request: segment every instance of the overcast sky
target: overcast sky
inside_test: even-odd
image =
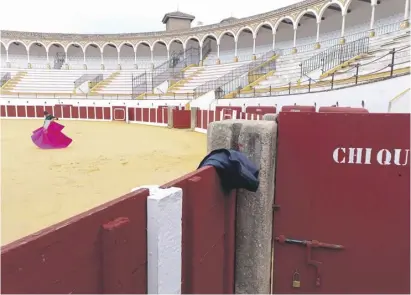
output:
[[[115,33],[161,31],[166,27],[160,22],[165,13],[175,11],[179,8],[179,11],[191,14],[196,17],[194,23],[200,21],[206,24],[212,24],[231,16],[239,18],[269,11],[301,1],[302,0],[255,0],[251,1],[227,0],[209,0],[205,1],[187,0],[70,0],[63,1],[59,0],[7,0],[1,2],[0,28],[6,30],[30,31],[39,32],[82,33]]]

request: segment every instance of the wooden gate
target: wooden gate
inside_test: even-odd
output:
[[[410,288],[410,116],[405,114],[349,114],[327,113],[280,113],[279,121],[275,205],[273,233],[274,256],[272,282],[272,293],[405,293],[409,294]]]

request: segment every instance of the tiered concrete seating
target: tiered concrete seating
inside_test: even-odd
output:
[[[15,86],[4,90],[13,93],[41,93],[45,94],[47,93],[51,94],[56,93],[73,93],[74,87],[74,81],[76,80],[84,74],[91,74],[95,73],[98,74],[102,73],[105,78],[112,73],[108,71],[103,72],[99,71],[86,71],[64,70],[25,70],[19,72],[24,72],[26,73]]]
[[[186,82],[179,85],[171,88],[168,92],[175,93],[193,93],[194,89],[210,81],[216,80],[221,77],[238,67],[249,62],[239,62],[235,63],[217,65],[198,67],[194,67],[186,70],[185,73],[186,79],[185,77]]]
[[[132,94],[132,77],[138,76],[144,73],[146,70],[135,70],[131,71],[118,71],[117,73],[110,82],[105,85],[101,87],[96,86],[98,88],[93,91],[97,94],[105,95],[108,94],[120,94],[125,95]]]

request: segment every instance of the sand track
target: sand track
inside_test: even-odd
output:
[[[206,136],[195,132],[116,122],[99,122],[59,121],[67,127],[62,131],[75,140],[69,148],[61,150],[40,150],[30,140],[31,132],[43,123],[38,120],[1,120],[1,153],[2,241],[3,245],[17,239],[122,195],[137,186],[148,184],[162,184],[195,169],[206,153]]]

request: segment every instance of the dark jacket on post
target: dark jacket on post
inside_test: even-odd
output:
[[[259,185],[258,174],[259,176],[259,171],[253,163],[242,153],[238,151],[229,149],[217,149],[208,154],[201,162],[198,168],[206,166],[214,166],[220,178],[223,189],[225,193],[229,193],[233,189],[243,188],[249,191],[256,192]]]

